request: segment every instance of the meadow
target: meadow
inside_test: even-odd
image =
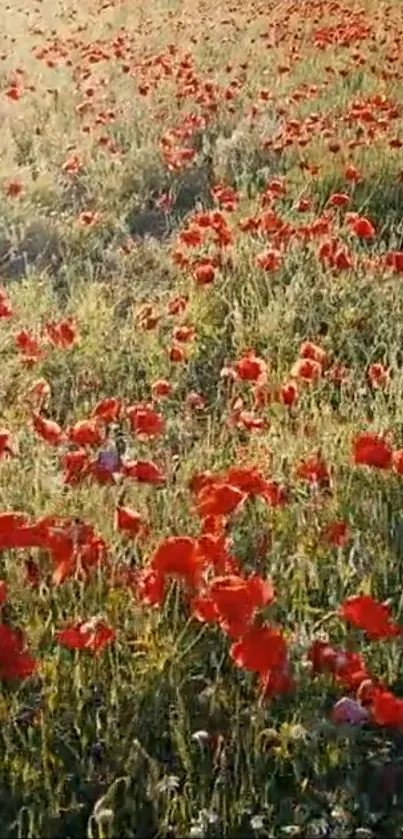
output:
[[[403,837],[403,12],[401,0],[153,0],[2,0],[0,62],[0,833],[8,839],[132,839],[314,837]]]

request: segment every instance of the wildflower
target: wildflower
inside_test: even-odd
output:
[[[166,479],[159,467],[151,461],[128,461],[123,464],[122,470],[124,477],[133,478],[141,483],[147,483],[157,485],[161,485],[165,483]]]
[[[325,527],[322,532],[322,537],[324,541],[333,546],[340,548],[345,547],[351,539],[348,523],[343,520],[334,520]]]
[[[379,388],[383,386],[388,383],[389,377],[389,373],[381,363],[374,363],[369,366],[367,373],[367,377],[369,382],[374,389]]]
[[[32,419],[33,427],[37,434],[45,441],[51,445],[56,446],[60,445],[65,439],[65,435],[59,424],[52,420],[46,419],[39,414],[35,412],[32,415]]]
[[[77,422],[69,428],[67,432],[70,442],[80,446],[100,446],[104,439],[104,430],[96,418]]]
[[[25,649],[22,633],[4,624],[0,624],[0,678],[4,680],[23,679],[32,675],[37,669],[37,663]]]
[[[150,561],[150,567],[162,577],[176,577],[182,579],[187,585],[192,586],[199,582],[202,568],[200,558],[197,551],[197,541],[189,537],[176,537],[172,536],[162,541],[155,551]]]
[[[132,432],[151,437],[160,436],[164,431],[165,425],[165,421],[162,415],[158,413],[151,407],[139,405],[133,405],[126,408],[126,415],[129,420]]]
[[[255,671],[263,676],[268,673],[275,671],[281,668],[286,658],[287,650],[285,641],[280,631],[277,629],[265,625],[253,627],[231,646],[230,652],[230,656],[236,665],[244,669]]]
[[[369,240],[374,238],[376,234],[375,228],[371,222],[367,218],[363,217],[357,217],[350,225],[350,229],[358,238],[365,239]]]
[[[101,653],[105,646],[115,640],[116,636],[115,630],[109,627],[104,621],[97,617],[88,620],[69,624],[62,630],[58,631],[55,636],[58,643],[63,646],[71,650],[83,649],[88,650],[96,654]]]
[[[395,696],[392,692],[385,690],[375,690],[373,701],[370,707],[372,719],[380,726],[387,726],[393,728],[403,728],[403,700]]]
[[[305,358],[301,358],[296,361],[291,370],[291,378],[300,379],[309,382],[315,382],[322,376],[322,367],[320,363],[313,359]]]
[[[118,506],[115,513],[115,529],[124,533],[131,537],[134,537],[140,535],[146,535],[147,531],[147,527],[140,513],[126,506]]]
[[[236,371],[240,379],[247,381],[251,381],[255,382],[266,377],[267,373],[267,364],[263,359],[256,356],[253,351],[249,351],[236,363]]]
[[[392,621],[389,607],[377,601],[369,595],[358,595],[346,599],[339,609],[340,616],[349,623],[366,632],[368,636],[371,640],[377,640],[400,636],[403,631],[401,627]]]
[[[366,708],[362,706],[360,702],[349,697],[342,697],[333,707],[331,715],[332,722],[338,724],[361,725],[369,720],[370,713]]]
[[[197,500],[197,509],[198,515],[202,518],[212,515],[229,515],[233,512],[243,503],[246,498],[246,494],[238,488],[228,483],[206,486],[200,490]]]
[[[355,436],[353,443],[353,460],[356,465],[366,465],[374,468],[385,469],[389,469],[392,464],[393,453],[391,448],[384,438],[375,433],[369,432],[364,432]]]
[[[95,407],[92,412],[93,417],[106,424],[117,422],[120,416],[122,407],[120,402],[117,398],[109,397],[101,400]]]

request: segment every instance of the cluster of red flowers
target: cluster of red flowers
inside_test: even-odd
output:
[[[380,726],[403,727],[403,699],[394,695],[383,682],[373,676],[367,667],[362,656],[358,653],[333,647],[327,642],[315,641],[308,654],[313,674],[331,674],[338,684],[351,694],[337,703],[333,712],[333,721],[355,724],[371,721]],[[350,625],[366,633],[368,638],[375,641],[399,638],[403,635],[403,627],[393,621],[390,609],[387,605],[380,603],[369,595],[359,595],[348,598],[339,608],[340,617]]]
[[[49,72],[63,65],[77,98],[73,113],[81,134],[93,138],[96,155],[120,162],[127,152],[117,130],[120,121],[127,123],[126,104],[110,93],[106,68],[112,60],[115,73],[127,79],[130,97],[152,108],[158,131],[155,145],[168,181],[154,203],[162,213],[171,213],[178,176],[199,163],[209,183],[209,207],[201,205],[187,216],[169,253],[170,267],[196,295],[213,295],[222,280],[232,282],[244,257],[260,283],[274,286],[287,270],[288,260],[302,257],[332,283],[366,270],[393,283],[403,274],[403,253],[397,241],[390,250],[375,252],[383,231],[355,196],[371,174],[355,153],[382,139],[392,160],[398,160],[403,141],[399,133],[400,103],[383,90],[315,113],[308,103],[326,95],[330,86],[365,65],[384,82],[401,80],[400,59],[401,45],[389,18],[385,67],[378,73],[369,56],[377,37],[378,12],[370,24],[364,11],[331,4],[328,23],[323,21],[323,0],[303,0],[277,16],[278,21],[259,35],[266,50],[282,42],[284,54],[276,60],[276,78],[288,77],[294,65],[305,58],[305,48],[325,54],[338,45],[346,61],[324,64],[324,79],[276,93],[263,87],[257,90],[246,114],[241,109],[248,71],[255,78],[253,52],[248,60],[220,67],[220,82],[214,76],[214,68],[199,69],[194,54],[170,43],[156,55],[138,55],[136,39],[123,28],[105,40],[88,41],[80,28],[64,40],[54,31],[32,54]],[[260,694],[267,699],[293,691],[296,679],[287,631],[269,616],[275,596],[273,581],[257,573],[247,574],[233,551],[230,529],[238,514],[256,499],[272,511],[292,503],[293,485],[317,502],[335,495],[333,467],[320,449],[303,454],[289,469],[286,481],[250,465],[234,466],[219,474],[207,471],[193,475],[189,488],[198,527],[197,535],[171,535],[154,545],[151,517],[124,501],[131,481],[156,487],[169,486],[171,449],[161,466],[152,459],[120,455],[113,434],[118,431],[135,444],[156,446],[168,439],[170,399],[177,387],[175,375],[151,381],[148,395],[139,403],[105,396],[81,419],[55,421],[51,416],[51,383],[42,377],[31,383],[27,398],[30,428],[40,449],[55,457],[66,493],[90,483],[120,492],[113,502],[113,525],[117,542],[134,540],[148,558],[139,570],[113,561],[111,548],[91,524],[65,516],[34,517],[13,511],[0,513],[0,551],[24,551],[24,583],[37,589],[43,579],[58,586],[73,578],[87,582],[98,569],[111,585],[127,587],[142,606],[162,608],[172,581],[180,586],[191,617],[227,637],[230,657],[236,667],[255,674]],[[304,398],[329,385],[340,389],[349,382],[351,372],[316,342],[305,340],[281,377],[259,350],[247,347],[220,370],[220,385],[227,394],[224,432],[258,434],[270,430],[269,406],[277,408],[288,429],[295,429]],[[313,677],[328,673],[347,694],[334,709],[333,720],[403,727],[403,701],[371,673],[360,653],[337,648],[329,642],[315,639],[308,652]],[[229,132],[246,117],[248,127],[260,131],[259,154],[271,160],[292,150],[303,190],[292,199],[292,175],[269,177],[263,185],[248,190],[247,215],[243,215],[242,189],[223,178],[213,184],[205,151],[208,131],[222,133],[221,117],[228,121]],[[168,335],[164,359],[173,374],[190,359],[199,331],[189,320],[189,296],[178,292],[165,306],[147,301],[133,315],[140,337],[155,330]],[[12,348],[26,376],[36,365],[79,355],[81,327],[73,316],[12,332]],[[374,642],[399,640],[403,632],[388,607],[367,594],[357,594],[340,604],[339,618]],[[395,448],[390,434],[371,429],[353,435],[351,464],[403,475],[403,448]],[[68,649],[100,654],[117,636],[101,614],[65,625],[54,633],[56,642]],[[32,676],[40,666],[25,647],[22,634],[3,622],[0,626],[0,678],[7,680]],[[85,146],[75,142],[64,149],[55,167],[62,184],[73,191],[89,173]],[[19,67],[7,77],[3,92],[5,108],[17,112],[28,96],[39,91]],[[320,523],[321,544],[341,550],[352,540],[350,523],[341,517]],[[329,153],[340,180],[321,208],[313,185]],[[366,393],[387,392],[394,374],[379,360],[364,370]],[[83,236],[94,236],[108,214],[93,207],[80,207],[76,221]],[[19,205],[27,192],[22,179],[11,175],[4,183],[4,196]],[[19,457],[9,428],[0,428],[0,460]],[[206,396],[193,390],[184,397],[185,415],[205,409]],[[6,290],[0,287],[0,320],[13,323],[14,310]],[[295,24],[295,7],[312,22],[307,39],[303,24]],[[9,598],[8,581],[0,579],[0,608]],[[167,88],[178,109],[174,120],[167,106]],[[121,245],[119,256],[131,256],[132,240]],[[309,156],[310,147],[321,148],[323,163]],[[220,24],[226,33],[235,23],[224,14]],[[58,102],[59,89],[48,87],[46,93]],[[263,556],[270,537],[264,532],[260,545]],[[113,6],[116,0],[101,0],[101,11]],[[237,131],[228,143],[237,153]],[[266,23],[266,9],[263,3],[259,16]],[[268,123],[273,126],[270,136],[263,136]],[[34,35],[45,35],[37,26]],[[362,45],[370,43],[366,56]]]
[[[177,580],[184,587],[191,615],[199,622],[218,626],[231,641],[230,656],[236,666],[258,675],[262,695],[266,698],[290,692],[295,686],[285,634],[281,627],[268,623],[265,611],[273,602],[275,595],[271,581],[256,574],[245,575],[235,557],[231,554],[228,527],[230,517],[250,498],[260,496],[270,503],[272,499],[272,486],[257,469],[235,467],[220,475],[202,474],[194,477],[190,485],[201,524],[199,537],[170,536],[157,546],[145,567],[140,572],[130,572],[123,567],[111,569],[105,544],[88,525],[47,517],[32,523],[22,514],[4,513],[0,518],[1,550],[39,548],[48,552],[54,567],[53,581],[59,583],[77,572],[85,577],[99,564],[112,571],[114,585],[129,585],[140,603],[162,607],[170,580]],[[359,653],[333,647],[329,642],[315,641],[308,652],[313,676],[329,673],[355,699],[336,704],[334,721],[356,723],[371,720],[380,725],[403,726],[403,700],[397,697],[380,681],[371,674]],[[348,598],[339,608],[340,618],[363,632],[373,641],[401,638],[403,628],[392,619],[390,608],[368,595],[359,595]],[[88,620],[68,624],[55,635],[57,642],[71,649],[88,650],[98,654],[116,637],[115,631],[99,616]],[[5,679],[25,678],[35,672],[38,664],[25,649],[21,634],[4,625],[0,625],[0,675]],[[130,537],[137,537],[147,526],[138,513],[120,506],[116,514],[116,528]],[[41,571],[30,558],[26,563],[26,580],[31,585],[38,585]],[[0,605],[7,599],[7,587],[4,580],[0,587]],[[339,523],[337,538],[345,536],[345,529]]]
[[[251,466],[235,466],[220,474],[205,472],[194,475],[189,485],[200,524],[199,536],[169,536],[156,547],[141,570],[132,571],[125,566],[114,567],[106,544],[87,523],[47,516],[33,521],[21,513],[3,513],[0,517],[0,550],[38,550],[49,557],[53,583],[58,585],[73,576],[86,580],[100,566],[115,586],[128,586],[142,605],[162,607],[170,581],[175,580],[183,587],[193,619],[219,628],[230,640],[229,654],[236,666],[256,674],[261,693],[266,699],[292,690],[295,684],[285,630],[269,621],[267,611],[275,598],[272,582],[255,573],[247,576],[231,550],[229,527],[237,512],[257,496],[271,508],[289,503],[292,489]],[[120,455],[110,440],[109,429],[118,425],[126,434],[151,443],[166,433],[166,418],[156,403],[169,399],[174,387],[168,379],[156,379],[151,386],[151,402],[128,404],[114,397],[102,398],[87,417],[64,428],[43,413],[51,390],[45,378],[36,380],[29,391],[33,432],[46,444],[60,450],[60,463],[64,484],[72,488],[89,479],[100,484],[125,484],[129,479],[158,486],[167,482],[164,473],[152,460],[130,460]],[[231,423],[251,431],[267,427],[267,420],[256,412],[277,401],[289,410],[298,403],[299,391],[323,379],[340,384],[348,379],[349,371],[331,363],[327,351],[311,341],[304,341],[285,381],[272,385],[271,364],[249,348],[221,371],[221,379],[241,390],[230,393]],[[402,702],[370,674],[359,654],[336,649],[326,642],[315,641],[308,654],[313,673],[330,672],[339,684],[356,697],[335,710],[335,720],[372,720],[380,724],[403,724]],[[39,337],[21,329],[14,338],[23,363],[30,367],[44,358],[49,346],[66,352],[78,342],[78,327],[72,318],[46,323]],[[340,616],[375,640],[401,637],[401,628],[392,620],[389,609],[368,596],[360,595],[346,600],[340,609]],[[101,616],[66,625],[55,634],[58,644],[99,654],[117,635]],[[353,441],[353,464],[403,472],[403,450],[394,450],[387,438],[373,432],[358,434]],[[20,635],[4,625],[0,653],[0,670],[3,678],[25,677],[36,671],[37,663],[25,649]],[[320,493],[331,491],[332,473],[320,452],[308,454],[295,465],[295,477]],[[145,514],[123,503],[123,493],[114,513],[114,528],[124,538],[148,541],[153,534]],[[208,231],[220,240],[227,228],[221,211],[196,214],[181,238],[186,245],[201,241]],[[329,545],[343,548],[351,537],[347,522],[334,519],[323,528],[322,539]],[[172,348],[180,349],[195,339],[196,329],[184,320],[172,328]],[[146,303],[136,314],[136,323],[146,331],[155,328],[162,316],[155,306]],[[43,562],[29,557],[24,564],[27,584],[38,586],[44,572]],[[380,364],[371,364],[366,374],[371,387],[382,387],[388,380],[388,371]],[[186,314],[188,298],[178,295],[167,302],[167,317]],[[15,456],[11,432],[4,428],[0,433],[0,456]],[[220,188],[215,198],[232,209],[237,196]],[[2,318],[11,319],[14,312],[5,292],[1,293]],[[244,400],[248,388],[252,389],[255,413],[247,410]],[[3,603],[7,597],[7,585],[3,580],[0,590]],[[269,189],[267,195],[281,193],[280,184]],[[200,394],[193,394],[199,406],[204,403]],[[333,196],[333,205],[344,204]]]

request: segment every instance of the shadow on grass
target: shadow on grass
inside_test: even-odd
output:
[[[0,277],[7,279],[19,279],[28,275],[33,270],[40,272],[46,270],[56,275],[63,261],[61,243],[58,234],[50,221],[44,219],[32,222],[25,227],[14,231],[13,237],[4,232],[0,233]]]

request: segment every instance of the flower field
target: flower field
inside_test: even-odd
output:
[[[310,837],[403,837],[403,17],[401,0],[222,0],[154,0],[11,0],[3,5],[0,39],[0,350],[0,834],[8,839],[132,839]]]

